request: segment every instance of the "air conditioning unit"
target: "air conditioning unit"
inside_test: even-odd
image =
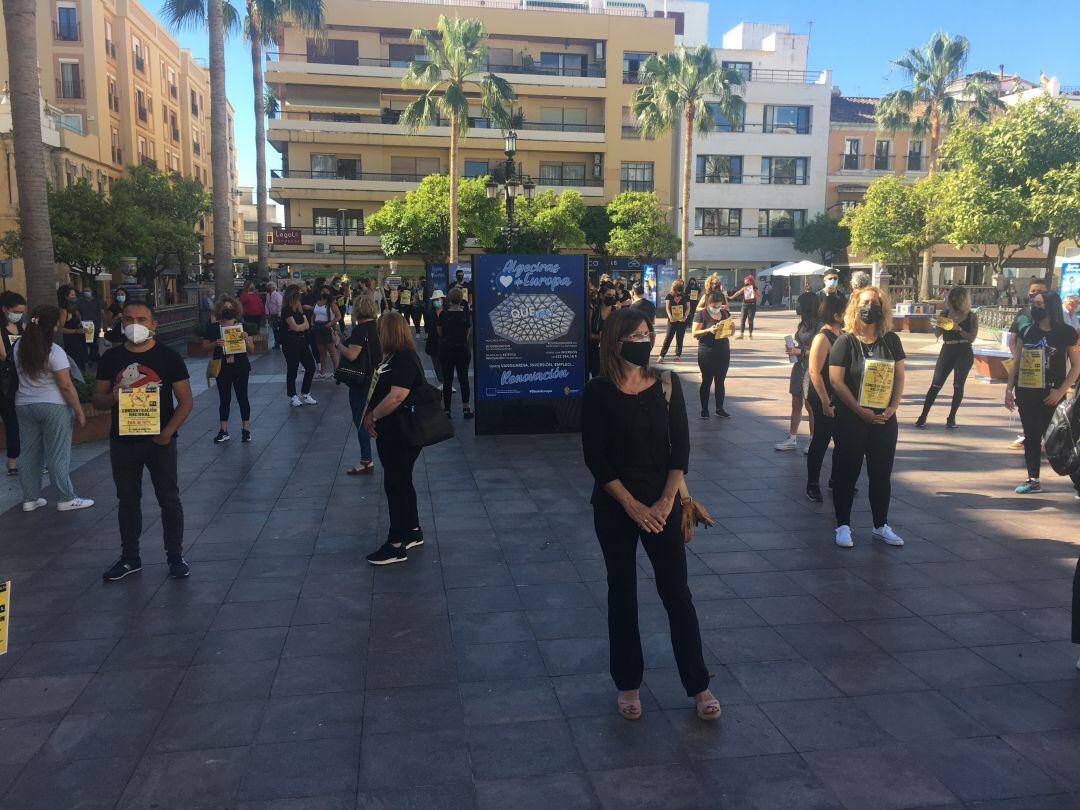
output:
[[[315,243],[314,248],[314,253],[330,253],[330,245],[327,243]]]

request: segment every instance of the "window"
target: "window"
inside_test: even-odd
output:
[[[644,52],[624,52],[622,65],[623,79],[623,83],[638,83],[640,70],[644,63],[655,54]]]
[[[201,132],[197,129],[193,127],[192,130],[192,148],[195,155],[201,155],[202,151],[201,146]]]
[[[620,171],[621,191],[633,191],[650,192],[654,190],[653,172],[654,162],[622,162]]]
[[[310,159],[311,175],[313,179],[338,179],[359,180],[362,175],[360,158],[342,158],[334,155],[318,154],[312,154]]]
[[[341,212],[336,209],[314,208],[313,213],[313,230],[315,235],[331,235],[336,236],[359,235],[364,235],[363,211],[359,209],[351,209]]]
[[[146,73],[146,64],[145,53],[141,41],[133,35],[132,40],[133,61],[136,70],[144,74]]]
[[[587,56],[583,54],[541,52],[540,64],[543,73],[549,73],[554,75],[578,77],[587,75]]]
[[[513,67],[514,63],[514,52],[512,48],[490,47],[488,50],[488,66],[489,70],[497,70],[501,68]]]
[[[540,166],[539,185],[565,186],[583,185],[585,178],[585,163],[556,163],[542,162]]]
[[[464,177],[471,178],[483,177],[490,174],[489,162],[486,160],[474,160],[466,159],[464,162]]]
[[[742,156],[722,155],[699,155],[697,159],[696,176],[696,183],[742,183],[743,160]]]
[[[741,229],[741,209],[735,208],[697,208],[695,214],[694,236],[720,236],[739,237]]]
[[[112,162],[118,164],[123,164],[122,153],[120,145],[120,135],[118,130],[112,127],[111,132],[111,152]]]
[[[923,159],[923,141],[919,140],[913,140],[909,142],[907,161],[907,171],[924,171]]]
[[[811,107],[805,106],[775,105],[766,105],[764,109],[763,124],[763,133],[809,134],[811,119]]]
[[[147,156],[147,142],[146,138],[141,135],[137,137],[137,149],[139,158],[141,159]]]
[[[582,108],[563,108],[541,107],[540,128],[567,132],[586,131],[587,127],[587,111]]]
[[[777,237],[784,236],[788,237],[792,236],[796,228],[802,227],[805,223],[806,209],[759,209],[758,235]]]
[[[347,65],[359,65],[359,44],[357,40],[328,39],[319,40],[307,38],[307,59],[308,63]]]
[[[190,90],[190,98],[191,114],[197,118],[199,115],[199,111],[201,106],[199,97],[195,90]]]
[[[175,143],[179,143],[180,139],[180,131],[177,117],[175,112],[166,107],[167,117],[170,133],[171,140]]]
[[[391,67],[407,68],[412,61],[429,61],[426,52],[422,46],[413,44],[392,44],[389,45],[389,58]]]
[[[874,171],[886,171],[891,169],[891,141],[887,139],[878,139],[875,144]]]
[[[722,67],[726,69],[731,69],[740,73],[745,81],[750,81],[752,74],[752,62],[722,60]]]
[[[171,67],[167,67],[167,85],[169,94],[174,100],[178,98],[178,88],[176,74],[175,70]]]
[[[724,132],[740,132],[744,130],[744,125],[742,120],[738,118],[731,120],[721,112],[719,104],[709,102],[706,106],[712,115],[715,121],[716,130]]]
[[[119,92],[116,78],[112,76],[107,76],[107,83],[108,105],[113,113],[119,114],[120,110],[120,103]]]
[[[57,41],[79,41],[80,35],[77,7],[72,3],[62,3],[57,6],[57,19],[55,33]]]
[[[761,164],[762,183],[786,185],[805,185],[807,181],[807,171],[809,159],[804,157],[763,157]]]
[[[116,59],[116,47],[114,37],[114,32],[113,25],[111,20],[106,20],[104,24],[105,36],[105,50],[108,57],[114,60]]]
[[[391,156],[391,180],[410,182],[418,182],[428,175],[440,173],[440,162],[438,157],[419,157]]]
[[[861,139],[857,138],[845,138],[845,149],[843,157],[843,169],[848,170],[858,170],[860,166]]]
[[[61,74],[58,83],[58,97],[62,99],[79,99],[84,98],[79,63],[72,61],[60,61]]]
[[[852,200],[844,200],[839,202],[841,214],[844,215],[852,211],[858,205],[858,201]]]
[[[136,108],[137,115],[139,120],[145,123],[148,121],[148,116],[147,99],[146,95],[142,89],[136,88],[135,92]]]

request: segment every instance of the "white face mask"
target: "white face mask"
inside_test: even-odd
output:
[[[837,278],[829,278],[824,280],[825,287],[830,288],[834,288],[837,286],[838,280]]]
[[[12,323],[19,323],[23,318],[23,313],[9,312],[7,315],[7,319]]]
[[[708,311],[711,316],[715,318],[719,318],[723,313],[723,307],[717,307],[709,306]]]
[[[125,337],[131,342],[137,345],[142,343],[151,338],[153,334],[150,329],[143,325],[138,323],[125,326],[123,330]]]

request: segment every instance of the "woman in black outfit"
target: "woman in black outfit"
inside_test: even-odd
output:
[[[1076,330],[1064,322],[1061,297],[1054,293],[1037,293],[1031,301],[1030,321],[1022,326],[1012,344],[1013,363],[1010,369],[1004,403],[1009,410],[1018,409],[1024,434],[1024,448],[1028,480],[1015,489],[1017,494],[1041,493],[1040,472],[1043,437],[1057,406],[1080,377],[1080,347]],[[1080,473],[1071,476],[1075,488],[1080,496]]]
[[[675,360],[681,360],[685,332],[689,316],[689,299],[685,294],[685,287],[681,279],[677,279],[672,285],[670,293],[666,296],[665,307],[668,324],[667,331],[660,353],[659,362],[664,362],[673,338],[676,344]]]
[[[5,363],[12,354],[12,348],[22,336],[25,329],[25,324],[27,305],[24,297],[12,291],[5,291],[0,296],[0,364]],[[17,461],[21,452],[20,434],[16,412],[14,395],[7,397],[0,393],[0,418],[4,423],[6,443],[6,472],[8,476],[14,476],[19,474]]]
[[[945,427],[952,429],[956,428],[956,415],[963,398],[965,383],[974,361],[972,345],[978,335],[978,318],[975,312],[971,311],[970,298],[965,288],[958,285],[951,288],[947,298],[947,305],[941,314],[951,323],[950,328],[944,329],[939,326],[935,330],[943,342],[931,384],[925,398],[922,411],[916,423],[916,427],[925,427],[930,410],[950,373],[953,373],[953,393],[950,411]]]
[[[474,417],[469,403],[470,397],[468,374],[471,359],[470,344],[471,326],[469,312],[463,308],[463,289],[459,287],[451,290],[448,297],[449,306],[438,315],[439,359],[442,371],[444,410],[450,415],[455,370],[461,391],[463,406],[463,415],[466,420]]]
[[[281,313],[282,348],[287,363],[286,378],[287,394],[290,398],[292,407],[317,404],[315,399],[310,395],[311,384],[315,373],[315,362],[309,346],[308,335],[311,325],[302,308],[300,290],[299,286],[291,285],[286,291]],[[299,366],[303,366],[304,372],[300,397],[296,393],[295,377]]]
[[[654,336],[641,313],[626,308],[613,314],[605,325],[601,347],[602,376],[589,380],[584,391],[582,437],[585,461],[595,480],[592,498],[595,528],[607,568],[610,669],[618,691],[618,713],[632,721],[641,717],[640,687],[644,666],[638,624],[637,595],[637,546],[639,538],[654,568],[656,589],[667,611],[674,654],[686,695],[695,698],[698,717],[712,721],[720,716],[720,704],[708,689],[710,674],[704,662],[698,622],[687,580],[686,555],[680,529],[681,507],[677,495],[687,470],[690,446],[688,424],[680,380],[670,373],[670,402],[666,401],[662,376],[648,365]]]
[[[819,481],[825,454],[833,435],[833,424],[835,416],[832,387],[829,374],[829,353],[842,332],[846,299],[836,295],[823,296],[818,309],[818,319],[823,325],[812,341],[807,361],[810,381],[807,402],[812,414],[812,437],[807,454],[807,480],[806,493],[809,500],[819,503],[823,502]]]
[[[731,418],[724,408],[726,378],[730,363],[730,345],[729,336],[733,331],[733,324],[723,324],[732,319],[723,293],[713,292],[707,298],[704,306],[698,309],[694,317],[692,335],[699,340],[698,355],[698,364],[701,376],[699,392],[702,419],[710,419],[709,408],[710,387],[715,386],[715,396],[716,414],[723,418]]]
[[[357,430],[361,453],[361,463],[348,469],[347,474],[352,476],[374,474],[374,464],[372,458],[370,437],[362,423],[366,411],[372,375],[383,359],[377,329],[378,312],[373,300],[365,295],[359,294],[352,300],[352,315],[353,325],[349,338],[343,342],[338,333],[334,333],[335,347],[343,359],[342,365],[362,373],[361,379],[349,384],[349,400],[353,421]]]
[[[242,443],[249,443],[252,439],[250,431],[250,405],[248,397],[248,389],[251,365],[247,354],[255,351],[252,338],[245,329],[244,338],[247,353],[235,354],[225,354],[222,327],[238,325],[242,310],[238,301],[230,296],[223,296],[218,299],[213,312],[213,322],[207,324],[205,343],[213,345],[213,358],[222,360],[220,370],[216,379],[219,402],[219,432],[214,439],[215,443],[221,444],[230,440],[228,429],[231,401],[234,391],[239,408],[242,422]],[[246,326],[248,322],[246,318],[241,324]]]
[[[62,344],[65,351],[80,371],[85,370],[89,353],[81,318],[77,309],[77,297],[75,289],[69,285],[61,285],[57,291],[58,306],[61,311],[61,328]]]
[[[590,312],[590,335],[588,365],[590,376],[597,376],[601,373],[600,366],[600,345],[603,328],[607,320],[616,309],[617,299],[615,288],[611,286],[602,286],[595,305]]]
[[[362,425],[375,439],[384,472],[384,489],[387,497],[390,524],[387,541],[366,558],[371,565],[383,565],[407,561],[407,550],[424,543],[423,534],[419,524],[417,498],[412,478],[414,466],[421,450],[407,442],[395,412],[404,404],[411,391],[425,382],[424,371],[413,341],[411,328],[399,312],[387,312],[378,319],[378,336],[384,355],[383,361],[376,370],[371,400]]]
[[[432,292],[424,317],[425,345],[425,352],[430,358],[435,375],[441,384],[443,380],[441,365],[439,361],[440,350],[438,328],[438,317],[446,303],[446,297],[442,290],[437,289]]]
[[[849,301],[845,313],[845,334],[836,341],[829,354],[829,376],[837,400],[834,424],[834,502],[837,524],[835,543],[843,548],[852,547],[850,519],[856,484],[865,457],[869,482],[869,498],[873,519],[873,537],[893,546],[903,546],[903,541],[887,523],[891,492],[891,476],[898,435],[896,412],[904,390],[906,356],[899,336],[891,330],[891,305],[885,293],[874,285],[859,290]]]

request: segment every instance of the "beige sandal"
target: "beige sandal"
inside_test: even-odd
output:
[[[640,698],[633,700],[618,698],[618,709],[619,713],[624,719],[631,720],[637,720],[641,718],[642,714],[641,703]]]
[[[696,710],[698,718],[705,721],[710,721],[718,719],[721,714],[721,707],[719,701],[715,698],[705,701],[696,701]]]

